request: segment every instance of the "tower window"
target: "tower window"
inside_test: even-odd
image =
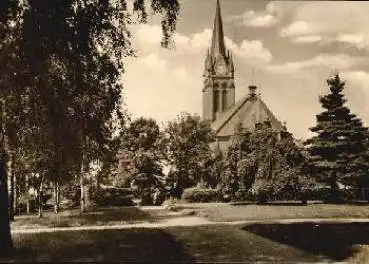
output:
[[[214,108],[215,112],[218,112],[220,109],[220,101],[219,99],[220,95],[219,91],[215,91],[214,94]]]
[[[223,92],[223,98],[222,96],[223,103],[222,101],[223,106],[223,110],[227,109],[228,108],[227,101],[227,92],[225,89]]]

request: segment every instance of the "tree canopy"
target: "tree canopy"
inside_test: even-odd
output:
[[[26,163],[24,167],[40,176],[39,186],[42,186],[43,179],[58,183],[62,180],[70,180],[74,174],[84,174],[90,162],[97,159],[103,160],[115,147],[112,143],[117,117],[120,125],[124,126],[125,114],[122,110],[122,87],[121,76],[124,72],[124,57],[136,55],[130,41],[131,35],[129,25],[135,22],[147,22],[149,9],[162,16],[163,41],[162,46],[167,48],[176,27],[179,4],[177,0],[133,0],[133,10],[128,10],[128,0],[3,0],[0,5],[0,97],[3,111],[1,120],[7,141],[1,145],[7,155],[16,160],[11,165]],[[3,155],[2,162],[7,157]]]
[[[367,177],[368,167],[366,160],[368,133],[367,128],[363,126],[362,122],[355,114],[351,113],[350,109],[345,105],[346,101],[343,91],[345,86],[345,82],[341,80],[340,76],[337,74],[333,77],[328,79],[327,83],[330,89],[330,93],[319,98],[320,103],[324,109],[324,111],[316,115],[316,125],[310,129],[316,135],[306,141],[307,149],[311,155],[310,162],[315,175],[321,180],[330,184],[335,189],[338,182],[348,185],[354,186],[358,184],[363,178]]]
[[[168,184],[172,186],[172,195],[176,197],[180,197],[182,193],[183,189],[191,187],[204,179],[204,170],[207,162],[212,154],[210,147],[210,143],[214,142],[214,134],[208,122],[201,120],[199,116],[195,115],[191,115],[187,113],[182,113],[176,120],[169,122],[164,132],[164,138],[166,149],[166,160],[171,169],[171,170],[168,176]]]

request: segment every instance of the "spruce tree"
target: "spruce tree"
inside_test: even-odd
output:
[[[327,83],[329,87],[330,93],[319,98],[320,103],[325,110],[316,116],[316,125],[309,130],[317,134],[305,142],[308,151],[311,156],[310,161],[312,170],[317,177],[322,181],[330,185],[333,191],[337,196],[338,182],[352,186],[358,183],[358,178],[362,178],[365,170],[364,159],[365,141],[367,137],[367,130],[363,125],[361,121],[356,115],[351,113],[349,108],[345,106],[346,100],[343,91],[345,86],[345,82],[341,80],[338,74],[333,77],[328,79]]]

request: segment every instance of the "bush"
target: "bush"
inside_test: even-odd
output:
[[[248,190],[242,189],[244,190],[239,190],[235,193],[234,197],[235,196],[233,200],[237,202],[252,201],[256,200],[255,199],[255,195],[250,191],[252,190]]]
[[[220,200],[219,190],[215,189],[208,189],[196,187],[192,187],[194,188],[189,188],[184,190],[182,195],[182,199],[187,202],[193,203],[200,202],[204,202],[202,203],[209,202],[216,202]]]
[[[89,191],[90,200],[97,205],[102,206],[132,206],[134,205],[133,200],[133,194],[131,189],[129,188],[123,188],[107,187],[101,188],[103,187],[91,187],[90,186]]]
[[[165,201],[168,196],[167,192],[164,190],[158,189],[158,188],[154,190],[153,195],[153,204],[156,205],[162,205]]]
[[[80,188],[81,187],[70,184],[63,188],[62,192],[62,196],[71,202],[72,206],[77,206],[80,202],[80,197],[81,195]]]
[[[255,196],[255,200],[256,200],[258,204],[264,204],[273,199],[271,199],[272,197],[272,190],[270,188],[264,187],[266,188],[260,188],[258,192]]]
[[[306,194],[307,194],[308,200],[313,200],[324,201],[328,199],[330,191],[330,188],[328,187],[318,187],[314,188],[310,188],[305,190]]]

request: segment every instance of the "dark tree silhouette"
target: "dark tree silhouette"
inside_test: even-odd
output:
[[[330,185],[332,192],[331,194],[332,198],[340,200],[338,196],[338,183],[359,187],[364,184],[363,179],[367,178],[367,174],[368,168],[365,142],[367,139],[367,128],[363,126],[362,121],[354,114],[350,110],[345,104],[346,100],[343,92],[345,85],[337,73],[335,76],[327,80],[330,91],[327,95],[321,96],[319,100],[324,111],[316,115],[316,125],[309,130],[317,134],[305,142],[310,155],[310,162],[312,169],[318,179]],[[357,185],[361,180],[362,184]]]
[[[0,158],[0,232],[1,236],[0,243],[0,255],[4,255],[10,253],[14,249],[13,246],[10,230],[9,213],[9,202],[8,195],[7,180],[4,162]]]

